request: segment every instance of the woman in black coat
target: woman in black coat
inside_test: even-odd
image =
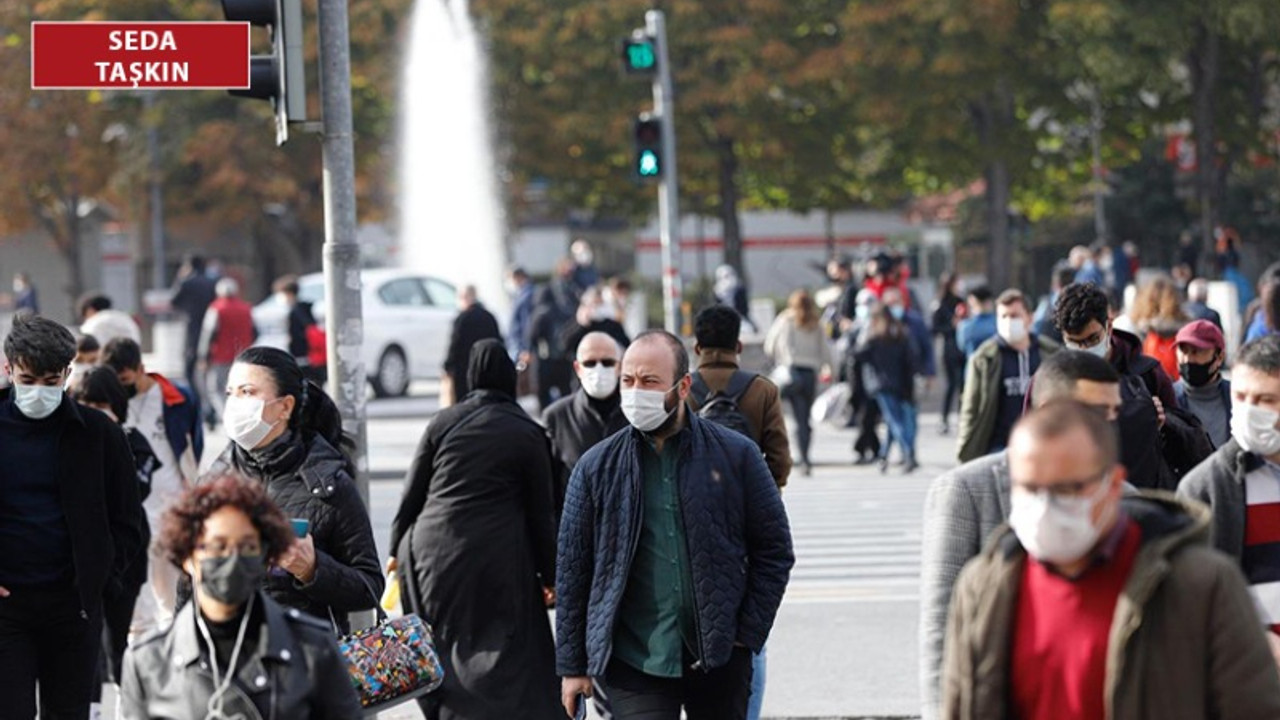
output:
[[[917,415],[914,393],[914,378],[921,363],[914,348],[906,324],[885,305],[878,305],[873,311],[855,356],[861,369],[864,388],[878,405],[889,429],[889,437],[880,450],[880,472],[887,471],[889,452],[895,442],[899,444],[904,464],[904,472],[909,473],[918,468],[916,453]]]
[[[393,523],[391,539],[407,609],[432,622],[446,680],[439,690],[420,702],[428,720],[553,720],[564,720],[544,589],[554,586],[555,535],[551,454],[544,431],[515,403],[516,370],[500,340],[484,340],[473,348],[467,374],[472,393],[461,403],[438,413],[428,426],[409,471],[401,504]]]
[[[349,632],[348,613],[374,608],[384,586],[368,511],[354,482],[355,468],[342,448],[348,444],[336,406],[320,387],[305,379],[302,370],[290,353],[270,347],[253,347],[242,351],[229,371],[224,423],[232,441],[207,474],[216,478],[234,472],[262,482],[271,500],[282,510],[287,518],[307,521],[307,533],[280,556],[268,575],[265,588],[274,601],[330,622],[341,633]]]

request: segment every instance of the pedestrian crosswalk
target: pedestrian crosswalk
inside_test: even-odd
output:
[[[784,603],[914,600],[918,597],[923,502],[930,479],[926,474],[908,477],[897,475],[882,476],[874,471],[855,471],[846,466],[830,473],[817,472],[814,478],[794,479],[783,495],[790,519],[796,562]]]

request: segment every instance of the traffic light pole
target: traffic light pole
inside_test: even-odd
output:
[[[664,13],[659,10],[651,10],[646,13],[646,31],[655,41],[658,70],[652,84],[654,114],[661,118],[662,169],[658,205],[662,262],[664,326],[667,331],[677,334],[681,332],[682,279],[680,272],[680,244],[677,166],[674,100]]]
[[[360,250],[356,240],[356,205],[347,0],[318,0],[320,87],[322,97],[323,185],[325,217],[324,272],[325,279],[328,389],[341,414],[344,430],[356,439],[355,462],[359,492],[367,507],[369,503],[365,393],[366,376],[362,360],[363,327],[360,274]]]

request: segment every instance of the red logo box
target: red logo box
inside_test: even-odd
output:
[[[32,23],[32,89],[246,89],[250,81],[250,24],[243,22],[60,22],[38,21]]]

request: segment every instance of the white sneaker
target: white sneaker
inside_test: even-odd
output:
[[[90,705],[88,718],[91,720],[101,720],[102,716],[102,708],[101,703],[94,702]]]

